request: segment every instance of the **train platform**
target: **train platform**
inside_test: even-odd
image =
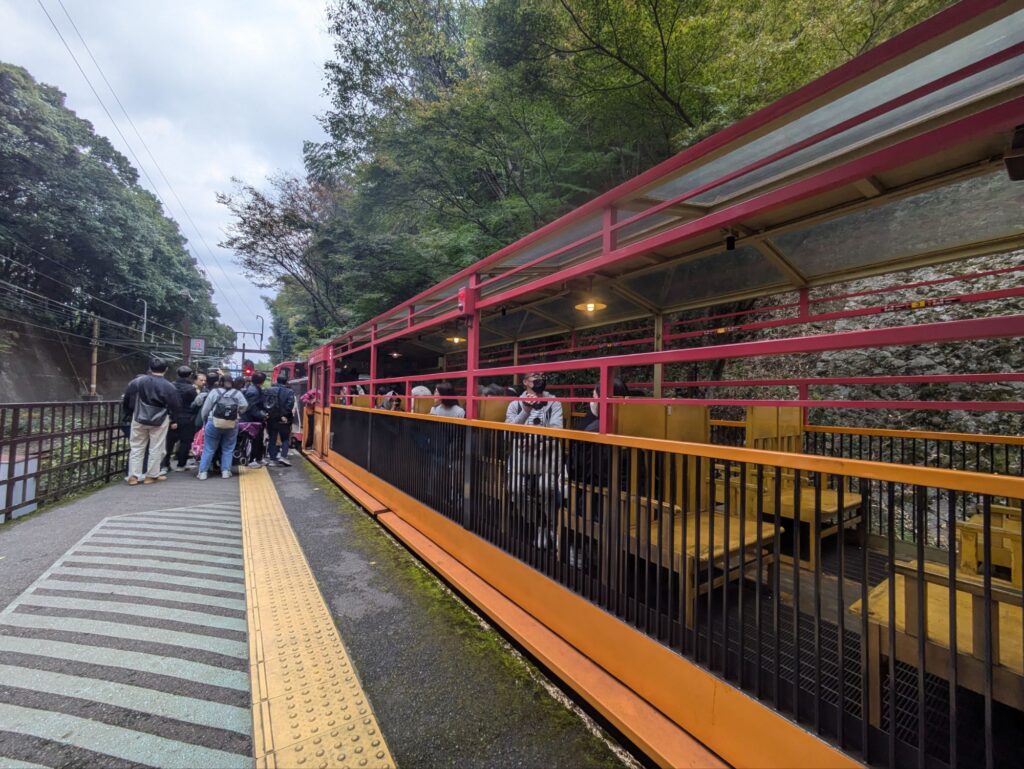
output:
[[[198,482],[186,472],[149,486],[112,485],[0,528],[0,767],[316,767],[629,766],[637,762],[394,539],[301,458],[294,467],[244,471],[239,477]]]

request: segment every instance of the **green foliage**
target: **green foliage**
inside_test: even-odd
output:
[[[252,275],[280,288],[273,306],[275,338],[294,355],[336,331],[359,323],[477,260],[842,63],[948,4],[941,0],[501,0],[332,0],[328,13],[336,57],[327,66],[327,90],[333,103],[322,119],[330,140],[304,147],[308,180],[290,180],[287,190],[272,179],[270,194],[242,185],[228,202],[239,225],[235,247]],[[304,194],[317,202],[316,213],[290,219],[272,206],[257,214],[261,194],[279,200]],[[266,256],[301,243],[302,270],[267,269]],[[317,271],[330,278],[312,287],[306,275]]]
[[[191,317],[193,334],[206,336],[211,345],[234,343],[232,330],[218,322],[210,285],[200,273],[175,222],[165,215],[158,200],[139,185],[136,170],[105,138],[95,133],[92,126],[65,106],[65,95],[55,87],[36,82],[25,69],[0,62],[0,279],[44,295],[75,309],[92,311],[122,323],[132,322],[132,317],[91,299],[90,294],[137,313],[144,298],[148,303],[150,320],[178,328],[187,312]],[[11,259],[29,266],[25,270]]]

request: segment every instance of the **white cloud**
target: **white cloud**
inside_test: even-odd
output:
[[[224,320],[239,330],[259,330],[258,314],[270,318],[260,297],[270,292],[251,285],[226,250],[218,247],[230,217],[215,201],[215,192],[228,190],[233,175],[255,183],[277,170],[301,171],[301,142],[321,139],[324,133],[314,117],[327,107],[323,91],[323,64],[331,55],[331,43],[326,31],[325,0],[175,0],[62,0],[84,38],[202,235],[199,239],[110,95],[57,0],[42,0],[157,186],[161,196],[218,287],[215,298]],[[38,80],[55,86],[68,94],[67,104],[131,157],[38,4],[30,0],[0,0],[0,60],[23,66]]]

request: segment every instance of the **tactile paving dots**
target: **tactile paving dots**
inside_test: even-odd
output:
[[[327,769],[338,767],[394,767],[394,763],[368,701],[266,470],[245,471],[240,481],[252,676],[256,765],[262,769],[293,767]]]

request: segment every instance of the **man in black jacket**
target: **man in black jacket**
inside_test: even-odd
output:
[[[290,467],[291,463],[287,459],[292,425],[294,420],[295,392],[288,386],[289,376],[286,371],[281,371],[275,384],[264,393],[264,402],[267,412],[267,424],[269,465]]]
[[[257,369],[252,375],[251,382],[243,389],[243,394],[248,404],[245,414],[245,421],[259,423],[259,431],[252,441],[251,460],[248,465],[251,469],[267,464],[265,458],[265,446],[264,442],[267,417],[266,409],[264,405],[264,392],[262,386],[266,379],[266,373]]]
[[[129,385],[122,399],[122,407],[132,415],[129,438],[130,449],[128,485],[136,485],[142,480],[146,485],[167,478],[159,474],[166,448],[167,434],[169,428],[176,425],[171,416],[180,412],[181,404],[177,390],[164,377],[167,367],[166,361],[155,357],[150,360],[149,374],[134,379]],[[149,452],[148,470],[144,473],[142,469],[147,447]]]
[[[178,412],[171,415],[176,427],[172,427],[168,432],[165,458],[162,469],[166,471],[171,465],[172,451],[177,443],[177,450],[174,455],[178,464],[173,469],[179,472],[184,471],[188,459],[192,441],[195,433],[195,409],[193,403],[197,395],[197,391],[192,379],[192,370],[187,366],[182,365],[177,370],[177,378],[173,385],[180,398],[180,408]]]

